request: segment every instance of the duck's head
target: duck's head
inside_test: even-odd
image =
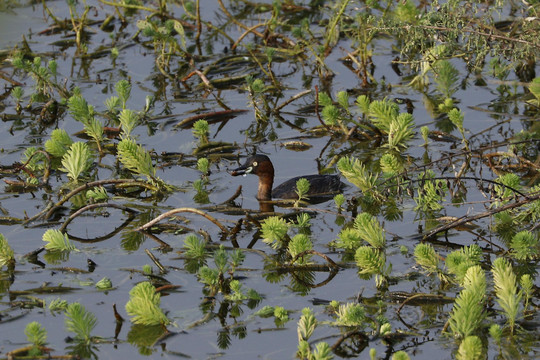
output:
[[[254,174],[260,177],[269,177],[273,178],[274,174],[274,169],[272,163],[269,158],[265,155],[260,155],[256,154],[248,158],[244,164],[230,172],[231,176],[236,176],[250,174]]]

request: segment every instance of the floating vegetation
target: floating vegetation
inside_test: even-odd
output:
[[[68,7],[52,2],[3,1],[0,15],[20,20],[19,9],[33,18],[32,31],[17,29],[17,38],[0,45],[2,132],[0,175],[6,184],[0,198],[0,307],[6,357],[107,357],[113,352],[120,358],[137,351],[143,356],[232,357],[250,341],[251,357],[315,359],[350,358],[393,359],[424,358],[435,349],[444,357],[472,359],[536,355],[540,343],[532,326],[539,321],[536,279],[540,250],[540,152],[539,7],[533,2],[297,1],[139,1],[67,0]],[[255,200],[252,184],[240,184],[228,174],[241,157],[256,153],[273,155],[276,179],[312,173],[340,175],[347,187],[330,201],[310,204],[313,184],[303,177],[294,183],[295,201]],[[52,313],[46,323],[42,319],[44,311]],[[114,323],[115,331],[102,331]],[[278,348],[273,345],[282,331]]]

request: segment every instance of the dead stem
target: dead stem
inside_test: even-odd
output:
[[[109,207],[127,211],[131,213],[135,213],[139,212],[135,210],[125,206],[117,204],[103,203],[97,203],[95,204],[90,204],[83,207],[79,209],[74,213],[70,215],[70,216],[63,224],[60,228],[59,231],[64,232],[65,229],[73,220],[84,212],[92,209],[99,208]]]
[[[49,204],[45,209],[31,218],[27,219],[24,224],[27,224],[33,221],[42,217],[49,218],[55,210],[61,206],[66,202],[72,197],[76,195],[82,191],[87,190],[91,188],[103,185],[112,184],[128,184],[134,186],[138,186],[146,188],[155,191],[156,187],[149,184],[132,179],[111,179],[107,180],[101,180],[87,183],[83,185],[78,187],[70,192],[66,195],[59,201],[53,205]]]
[[[462,217],[457,220],[450,223],[441,225],[435,228],[423,235],[424,240],[429,238],[440,232],[448,230],[462,225],[466,223],[486,217],[491,216],[497,213],[519,207],[540,199],[540,192],[534,195],[526,197],[526,198],[516,202],[507,204],[498,208],[485,211],[475,215],[467,216]]]
[[[168,272],[165,268],[155,256],[147,249],[145,249],[145,252],[159,269],[160,269],[161,274],[165,274]]]
[[[217,219],[200,210],[193,208],[176,208],[165,213],[155,218],[149,222],[134,230],[139,231],[145,230],[154,225],[165,218],[166,218],[178,213],[187,212],[194,213],[202,216],[209,220],[219,227],[224,234],[228,234],[228,229],[220,223]]]
[[[329,267],[331,267],[335,269],[339,269],[340,268],[338,264],[337,264],[330,258],[325,254],[322,253],[315,250],[307,250],[298,254],[291,260],[290,265],[292,266],[295,262],[298,259],[303,256],[307,254],[311,254],[316,255],[321,257],[327,262]],[[300,269],[303,269],[303,265],[299,266]],[[307,265],[308,268],[312,265]]]

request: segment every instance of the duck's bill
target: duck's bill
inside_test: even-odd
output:
[[[237,176],[244,175],[244,176],[250,172],[251,171],[251,167],[247,167],[243,165],[238,168],[231,171],[230,174],[233,176]]]

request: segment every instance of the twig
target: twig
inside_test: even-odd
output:
[[[83,207],[78,210],[74,213],[70,215],[70,216],[63,224],[60,228],[59,231],[64,232],[65,229],[71,221],[72,221],[78,216],[84,212],[95,208],[105,207],[109,207],[127,211],[132,213],[136,213],[139,212],[135,210],[125,206],[117,204],[103,203],[96,203],[94,204],[90,204]]]
[[[274,112],[279,112],[282,108],[286,106],[292,102],[302,97],[311,93],[313,91],[310,89],[303,91],[293,96],[278,106],[274,109]]]
[[[540,193],[535,194],[537,195],[529,196],[526,198],[516,202],[507,204],[498,208],[490,210],[474,215],[469,216],[465,216],[457,220],[450,223],[441,225],[435,228],[423,235],[424,240],[431,237],[440,232],[448,230],[459,226],[472,221],[493,215],[500,212],[522,206],[531,202],[536,201],[540,199]]]
[[[228,199],[222,202],[221,204],[229,204],[231,203],[237,198],[241,195],[242,191],[242,185],[239,185],[235,193]]]
[[[145,249],[146,254],[147,254],[159,269],[162,274],[166,274],[167,272],[167,270],[165,268],[155,256],[147,249]]]
[[[211,89],[215,88],[214,87],[205,75],[200,71],[196,69],[181,79],[182,84],[194,75],[197,74],[206,86],[207,88]]]
[[[193,208],[176,208],[165,213],[155,218],[149,222],[134,230],[139,231],[145,230],[157,223],[163,219],[171,216],[177,213],[188,212],[197,214],[202,216],[209,220],[219,227],[224,234],[228,234],[228,229],[220,223],[217,219],[200,210]]]
[[[49,205],[43,210],[39,213],[25,221],[25,225],[41,217],[49,218],[56,209],[61,206],[66,202],[72,197],[85,190],[98,186],[110,184],[130,184],[147,188],[154,191],[157,189],[155,187],[149,184],[145,183],[132,179],[111,179],[107,180],[101,180],[87,183],[73,190],[66,195],[59,201],[53,205]]]
[[[255,32],[253,31],[259,27],[268,25],[265,23],[260,23],[248,28],[247,28],[245,32],[241,35],[231,47],[231,50],[234,50],[243,39],[246,36],[250,33]]]
[[[290,265],[293,265],[296,260],[303,256],[307,254],[312,254],[317,255],[323,258],[328,263],[330,267],[337,269],[339,268],[339,265],[337,264],[330,258],[325,254],[322,253],[315,250],[307,250],[298,254],[291,260]]]
[[[245,30],[249,30],[249,28],[245,25],[238,21],[227,9],[224,5],[222,1],[223,0],[218,0],[218,2],[221,8],[227,17],[234,23],[238,26]],[[252,33],[259,37],[264,38],[264,35],[258,31],[252,30],[251,33]]]

